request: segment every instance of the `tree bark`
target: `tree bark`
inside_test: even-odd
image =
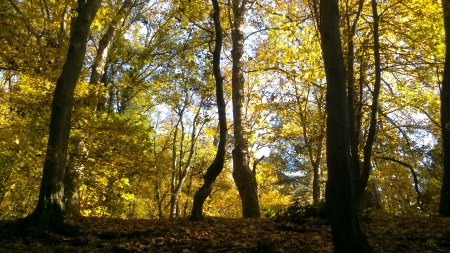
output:
[[[376,0],[372,0],[372,6],[374,23],[373,27],[374,29],[373,33],[374,37],[374,44],[375,72],[375,79],[371,109],[371,116],[368,135],[366,143],[364,147],[363,156],[363,166],[361,174],[356,187],[356,195],[357,211],[362,213],[364,198],[364,192],[366,188],[368,181],[372,165],[371,160],[373,145],[375,139],[377,127],[378,117],[378,101],[381,85],[381,65],[380,54],[379,31],[379,17],[377,9],[377,4]]]
[[[321,164],[323,148],[323,140],[325,136],[325,124],[320,123],[320,131],[319,136],[315,142],[317,142],[316,152],[314,153],[314,146],[311,139],[308,135],[307,126],[308,128],[308,122],[306,122],[306,117],[307,111],[302,112],[299,107],[299,113],[303,130],[303,136],[307,144],[307,148],[310,161],[313,168],[313,181],[312,179],[313,191],[312,195],[313,197],[313,205],[318,206],[320,203],[320,190]],[[316,100],[318,104],[318,118],[323,120],[322,105],[322,100],[324,96],[316,96]],[[296,89],[296,94],[298,98],[297,88]],[[299,105],[302,102],[298,101]]]
[[[257,186],[256,177],[249,168],[248,157],[248,137],[246,131],[246,122],[243,109],[244,105],[244,85],[245,81],[242,69],[242,58],[244,51],[244,37],[241,28],[244,22],[247,0],[232,0],[233,19],[232,26],[232,41],[233,45],[232,52],[233,63],[232,70],[232,96],[233,112],[234,134],[234,149],[232,153],[233,157],[233,177],[238,189],[242,204],[243,218],[260,218],[259,202],[257,192]]]
[[[352,165],[353,175],[355,183],[356,183],[360,176],[360,158],[358,146],[358,138],[361,130],[357,126],[358,124],[355,109],[355,98],[356,92],[355,88],[354,67],[354,37],[356,33],[356,29],[358,21],[364,5],[364,0],[360,0],[359,3],[358,10],[356,14],[355,19],[350,26],[350,15],[347,15],[346,19],[349,32],[348,38],[347,59],[347,81],[348,97],[349,117],[350,145],[352,157]],[[359,114],[363,112],[358,111]]]
[[[24,224],[28,226],[36,226],[35,232],[38,234],[45,231],[50,231],[60,233],[67,233],[64,223],[64,206],[63,202],[64,190],[64,177],[66,158],[70,128],[70,123],[73,97],[76,84],[78,80],[84,59],[86,50],[86,44],[90,26],[94,18],[101,3],[101,0],[78,1],[78,15],[71,35],[69,49],[66,60],[61,74],[57,81],[53,97],[48,144],[44,166],[38,202],[34,211],[24,220]]]
[[[440,204],[439,211],[440,215],[448,217],[450,216],[450,0],[442,0],[443,14],[444,18],[445,40],[446,50],[444,72],[441,91],[440,97],[441,101],[441,124],[443,144],[444,160],[444,173],[441,191]]]
[[[326,186],[326,201],[334,244],[336,252],[372,252],[370,247],[359,225],[355,207],[354,186],[352,176],[350,152],[348,110],[346,88],[345,66],[340,38],[338,0],[322,0],[320,3],[320,10],[321,24],[320,28],[321,36],[321,43],[327,81],[327,92],[326,96],[327,108],[327,154],[328,180]]]
[[[78,190],[80,186],[84,167],[84,159],[88,154],[86,142],[89,138],[88,134],[82,133],[75,146],[77,146],[76,157],[71,157],[73,162],[68,164],[66,172],[65,195],[65,200],[66,214],[76,217],[80,215]],[[127,14],[131,9],[133,1],[131,0],[126,0],[108,27],[107,31],[100,40],[99,45],[94,62],[91,67],[91,73],[89,81],[89,84],[99,85],[101,82],[108,54],[109,49],[113,42],[120,25],[123,21]],[[92,101],[86,101],[91,109],[94,109],[97,104],[97,99],[93,99]]]
[[[215,78],[216,88],[216,95],[219,119],[219,131],[220,135],[218,148],[215,159],[208,169],[204,177],[204,183],[194,196],[194,200],[190,220],[195,221],[201,220],[203,217],[202,211],[204,202],[211,192],[215,181],[218,175],[222,172],[224,165],[226,150],[225,150],[227,138],[226,107],[224,97],[223,84],[223,80],[220,69],[220,56],[222,48],[222,28],[220,22],[220,7],[217,0],[211,0],[214,9],[213,18],[215,26],[215,46],[213,54],[213,73]]]
[[[175,126],[174,133],[172,151],[172,169],[171,188],[170,209],[170,213],[169,217],[174,219],[177,215],[176,210],[176,206],[178,201],[178,197],[176,193],[177,183],[178,172],[177,169],[177,149],[176,144],[178,140],[178,129],[179,125],[182,120],[186,106],[186,104],[184,104],[182,108],[178,111],[179,119]]]
[[[126,0],[122,6],[109,26],[106,32],[103,36],[99,43],[99,46],[94,62],[91,67],[91,74],[89,84],[100,84],[103,73],[105,68],[106,60],[108,56],[108,52],[111,45],[121,24],[125,18],[127,14],[131,9],[134,0]]]
[[[89,153],[86,147],[87,134],[81,134],[76,141],[76,154],[72,154],[66,167],[65,175],[64,188],[64,197],[65,211],[66,217],[71,218],[75,218],[80,216],[80,201],[79,190],[82,179],[85,161]]]

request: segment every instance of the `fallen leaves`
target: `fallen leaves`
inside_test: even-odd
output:
[[[303,220],[299,223],[294,223],[290,221],[276,221],[268,219],[241,219],[217,218],[209,217],[199,222],[192,222],[185,219],[159,220],[134,220],[95,218],[87,217],[80,220],[74,224],[81,228],[83,235],[78,237],[70,238],[53,234],[41,239],[15,236],[1,231],[0,238],[0,251],[5,252],[180,252],[184,253],[197,252],[211,253],[218,252],[238,252],[247,253],[256,252],[257,242],[262,240],[274,242],[276,252],[332,252],[333,248],[330,228],[325,220],[311,218]],[[446,218],[379,216],[364,216],[361,220],[361,225],[367,237],[375,252],[450,252],[450,220]]]

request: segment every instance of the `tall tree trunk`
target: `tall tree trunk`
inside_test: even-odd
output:
[[[220,6],[217,0],[211,0],[214,10],[213,18],[215,26],[215,46],[213,54],[213,73],[215,78],[216,88],[216,95],[219,119],[219,131],[220,135],[218,148],[215,159],[208,169],[204,176],[204,183],[194,196],[194,200],[190,220],[197,221],[202,219],[203,215],[202,211],[204,202],[211,192],[215,181],[218,175],[222,172],[224,165],[226,150],[225,150],[227,138],[226,107],[224,97],[223,84],[223,80],[220,69],[220,56],[222,48],[222,28],[220,22]]]
[[[374,44],[375,72],[375,79],[371,109],[371,116],[368,135],[366,143],[364,147],[363,158],[364,158],[362,171],[356,187],[356,195],[357,211],[362,213],[364,198],[364,192],[366,188],[368,181],[372,165],[371,160],[373,145],[375,139],[377,127],[378,118],[378,99],[380,91],[381,85],[381,64],[380,55],[379,32],[379,16],[377,10],[377,4],[376,0],[372,0],[372,5],[374,25],[373,29],[374,39]]]
[[[85,158],[88,154],[86,142],[89,138],[88,134],[82,133],[75,146],[77,147],[76,156],[66,169],[65,196],[65,206],[67,215],[75,216],[79,216],[79,201],[78,190],[80,186],[84,167]],[[112,44],[120,25],[123,21],[127,14],[131,9],[133,0],[126,0],[108,27],[107,31],[100,40],[99,45],[94,62],[91,67],[91,73],[89,83],[95,85],[99,85],[101,82],[109,49]],[[97,99],[94,98],[86,102],[93,110],[97,104]]]
[[[245,21],[245,16],[247,0],[232,0],[233,19],[232,28],[232,41],[233,45],[232,54],[233,61],[232,74],[232,96],[233,112],[234,134],[233,167],[233,177],[238,189],[242,204],[243,218],[260,218],[259,202],[257,192],[257,186],[256,177],[249,168],[248,157],[248,137],[246,131],[246,122],[243,109],[244,105],[244,76],[242,70],[242,58],[244,51],[244,37],[241,28]]]
[[[61,74],[57,81],[53,97],[48,144],[44,166],[38,202],[35,209],[24,221],[25,225],[32,226],[36,226],[35,232],[38,234],[46,230],[54,232],[64,233],[66,228],[64,225],[64,206],[63,202],[64,192],[64,177],[66,158],[70,128],[70,123],[73,97],[76,84],[78,80],[84,59],[86,50],[86,44],[90,26],[94,18],[101,3],[101,0],[89,0],[85,1],[78,1],[78,16],[75,22],[71,35],[69,49],[66,60]]]
[[[321,199],[320,190],[321,186],[320,179],[322,175],[322,171],[320,166],[321,164],[323,149],[323,140],[325,137],[325,125],[324,123],[320,123],[320,136],[318,145],[317,149],[317,153],[313,165],[314,169],[313,186],[313,204],[317,206],[318,204],[319,206]],[[318,103],[319,117],[320,118],[322,122],[324,122],[323,118],[322,103],[323,96],[320,96],[322,97],[317,99]]]
[[[311,163],[313,170],[313,180],[312,178],[313,192],[312,194],[313,198],[313,205],[320,205],[320,190],[321,164],[323,148],[323,140],[325,137],[325,123],[320,123],[320,132],[318,137],[314,137],[308,136],[308,132],[307,129],[309,124],[306,119],[307,119],[307,105],[308,101],[305,102],[304,109],[302,109],[302,103],[299,92],[297,87],[295,87],[295,91],[296,99],[298,106],[297,114],[298,114],[300,118],[303,131],[303,137],[306,143],[307,150]],[[324,95],[317,94],[316,98],[318,110],[318,118],[323,122],[322,102],[324,97]],[[313,142],[317,142],[316,150],[314,147]],[[308,91],[308,97],[309,95],[309,89]]]
[[[326,96],[327,108],[327,154],[328,180],[326,186],[326,201],[334,244],[336,252],[371,252],[371,249],[360,227],[355,208],[354,186],[352,178],[351,162],[350,153],[348,111],[346,88],[345,66],[343,58],[342,47],[340,39],[338,0],[322,0],[320,3],[320,10],[321,24],[320,28],[321,36],[321,43],[327,81],[327,92]]]
[[[183,116],[185,108],[185,106],[183,106],[178,113],[180,118],[175,126],[174,133],[173,141],[172,154],[172,169],[171,188],[170,209],[170,213],[169,217],[174,219],[177,215],[176,211],[176,207],[178,199],[176,195],[176,189],[178,173],[177,168],[177,149],[176,145],[178,136],[178,127]]]
[[[359,178],[361,173],[360,166],[360,158],[358,144],[358,139],[360,130],[357,126],[358,124],[355,109],[355,98],[356,92],[355,88],[354,65],[354,36],[355,38],[357,24],[364,5],[364,0],[360,0],[359,3],[358,10],[355,16],[355,19],[352,24],[350,21],[350,15],[347,15],[346,19],[347,24],[347,28],[349,32],[348,38],[347,59],[347,83],[348,95],[349,117],[349,128],[350,134],[349,138],[352,157],[352,167],[355,184]]]
[[[439,211],[440,215],[448,217],[450,214],[450,0],[442,0],[443,14],[444,18],[445,38],[446,49],[445,60],[444,73],[441,92],[441,123],[443,144],[444,160],[444,173],[442,186],[441,190],[440,205]]]

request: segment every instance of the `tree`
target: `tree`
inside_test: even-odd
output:
[[[34,211],[23,221],[25,225],[36,226],[35,232],[38,233],[48,230],[62,233],[67,232],[64,223],[64,206],[63,202],[64,192],[64,177],[66,157],[70,128],[73,95],[83,63],[86,50],[86,44],[90,26],[100,6],[101,0],[88,0],[86,1],[78,1],[78,14],[72,30],[67,58],[60,76],[57,81],[53,96],[49,135],[48,143],[41,184],[38,202]]]
[[[75,216],[79,215],[79,199],[78,190],[80,186],[84,167],[83,163],[88,153],[86,140],[90,138],[87,133],[81,133],[75,145],[76,149],[76,155],[70,157],[72,160],[66,168],[65,183],[65,208],[66,214],[75,215]],[[107,30],[100,40],[98,49],[93,63],[91,67],[91,74],[89,80],[89,84],[96,85],[100,85],[110,48],[115,38],[117,31],[122,23],[126,16],[130,12],[133,2],[132,0],[125,0],[125,1],[112,21],[109,25]],[[87,101],[87,104],[92,108],[97,105],[97,101]]]
[[[242,67],[242,58],[244,51],[244,37],[242,27],[245,21],[245,15],[248,3],[247,0],[232,0],[232,7],[233,16],[232,23],[232,41],[233,45],[232,54],[233,61],[232,74],[232,99],[233,109],[234,131],[234,150],[232,151],[233,159],[233,177],[237,186],[242,203],[242,212],[244,218],[260,218],[259,202],[257,192],[257,185],[255,176],[249,167],[248,154],[248,139],[246,129],[246,122],[243,109],[244,105],[244,77]]]
[[[345,68],[340,38],[339,23],[339,12],[337,0],[321,0],[320,5],[320,28],[323,58],[324,60],[327,83],[327,92],[326,96],[327,110],[327,128],[326,132],[327,138],[326,148],[327,154],[328,180],[326,186],[326,202],[332,234],[336,252],[370,252],[372,251],[360,227],[356,212],[354,190],[354,186],[352,178],[351,163],[349,143],[348,105],[347,105]]]
[[[191,164],[195,151],[195,146],[197,143],[198,137],[205,123],[206,122],[200,123],[200,113],[204,105],[205,98],[201,98],[200,104],[194,117],[192,123],[192,129],[189,148],[184,148],[185,136],[185,129],[183,119],[185,117],[186,109],[193,99],[189,97],[187,90],[186,93],[185,98],[180,100],[184,104],[178,108],[175,109],[179,118],[175,126],[173,137],[172,158],[172,173],[171,188],[170,211],[170,218],[176,218],[179,214],[179,200],[181,191],[187,176],[191,169]],[[180,143],[178,148],[177,141],[180,126]],[[188,152],[187,159],[184,158]],[[199,131],[196,129],[200,125]],[[177,149],[179,150],[177,154]]]
[[[380,19],[378,13],[376,0],[372,0],[373,19],[374,19],[373,29],[374,41],[373,52],[374,50],[375,79],[374,88],[372,94],[373,98],[372,100],[369,129],[367,139],[364,147],[363,156],[364,159],[361,174],[359,174],[360,167],[359,163],[353,163],[354,168],[353,170],[359,171],[353,175],[358,175],[356,187],[355,198],[356,196],[357,212],[363,212],[364,193],[369,179],[369,175],[372,168],[371,156],[377,128],[378,108],[379,104],[378,101],[381,85],[381,68],[379,34],[379,21]],[[356,135],[359,135],[359,131],[357,132],[352,132],[349,134],[353,134],[356,140]],[[354,124],[352,121],[350,124]]]
[[[219,120],[219,131],[220,135],[219,139],[219,143],[215,158],[213,162],[208,168],[204,176],[204,183],[199,190],[195,193],[192,211],[191,213],[190,220],[197,221],[202,219],[203,215],[202,211],[204,202],[212,190],[215,181],[218,175],[222,172],[224,165],[226,151],[227,135],[226,108],[225,104],[223,86],[223,79],[221,75],[220,62],[220,58],[222,47],[222,27],[220,23],[220,6],[217,0],[212,0],[212,4],[214,9],[213,17],[215,28],[215,46],[213,54],[213,73],[215,78],[216,88],[216,95]]]
[[[444,173],[441,191],[439,213],[443,216],[450,217],[450,1],[446,0],[442,0],[442,4],[444,20],[445,38],[445,45],[446,47],[444,72],[440,96],[441,104],[441,126],[443,147],[444,159]]]
[[[355,185],[360,176],[360,157],[358,147],[358,139],[360,131],[361,123],[361,117],[356,117],[355,106],[355,97],[356,93],[354,72],[355,56],[355,44],[354,37],[355,37],[357,26],[364,4],[364,0],[360,0],[358,6],[353,22],[350,21],[351,15],[346,15],[346,22],[348,35],[346,40],[348,41],[346,58],[347,62],[347,76],[346,74],[347,81],[348,97],[349,119],[349,127],[350,135],[349,137],[352,156],[353,174],[355,182]],[[360,105],[358,109],[363,109]],[[358,116],[362,113],[358,111]],[[345,6],[348,7],[348,4]]]

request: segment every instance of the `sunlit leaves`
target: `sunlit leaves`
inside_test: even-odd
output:
[[[104,1],[91,29],[85,63],[73,102],[70,142],[67,167],[80,162],[84,167],[79,193],[81,212],[85,215],[146,218],[167,217],[170,196],[173,149],[182,168],[186,168],[195,113],[199,112],[193,156],[185,183],[180,194],[180,216],[192,202],[192,195],[199,186],[203,175],[213,158],[218,138],[217,117],[211,61],[212,30],[211,7],[207,1],[135,1],[131,11],[122,22],[110,50],[101,85],[88,85],[90,68],[97,51],[99,41],[124,1]],[[312,167],[317,162],[323,170],[320,179],[326,181],[325,153],[318,159],[320,149],[324,142],[325,102],[325,79],[313,1],[258,1],[253,4],[246,17],[244,62],[247,132],[250,143],[249,157],[250,165],[263,154],[269,157],[257,166],[256,172],[262,208],[288,203],[288,197],[295,192],[306,202],[311,200]],[[373,154],[375,158],[372,179],[378,181],[384,208],[395,213],[413,213],[419,211],[434,215],[437,206],[442,168],[442,158],[439,121],[439,95],[445,50],[442,17],[438,1],[379,1],[382,81],[377,131]],[[4,1],[0,6],[0,194],[0,217],[20,217],[31,210],[36,201],[47,138],[51,96],[66,53],[71,20],[76,17],[76,1]],[[372,34],[373,21],[370,7],[366,2],[356,28],[354,75],[362,131],[358,137],[361,151],[367,134],[374,76]],[[237,216],[240,212],[240,200],[231,178],[231,162],[227,160],[225,169],[207,203],[206,213],[210,215]],[[226,1],[220,3],[223,10],[224,46],[222,58],[226,100],[229,106],[231,90],[231,33],[228,12],[230,7]],[[347,53],[349,28],[346,20],[354,21],[359,1],[348,1],[340,5],[344,52]],[[383,155],[410,164],[417,175],[421,195],[419,200],[410,169],[397,163],[380,159]],[[184,123],[177,128],[186,138],[173,141],[174,126],[180,119]],[[78,155],[77,145],[84,137],[88,154]],[[64,20],[63,11],[67,6],[73,8]],[[186,113],[180,118],[179,111],[186,105]],[[66,24],[66,33],[61,33],[62,21]]]

